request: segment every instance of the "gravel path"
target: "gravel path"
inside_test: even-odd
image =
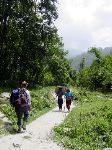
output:
[[[65,118],[68,113],[66,109],[65,112],[60,112],[58,111],[58,107],[57,107],[52,110],[34,121],[31,124],[27,125],[27,131],[21,133],[10,135],[0,138],[0,150],[52,150],[61,150],[63,149],[62,146],[58,145],[49,138],[50,137],[52,132],[52,128],[56,125],[60,124]]]

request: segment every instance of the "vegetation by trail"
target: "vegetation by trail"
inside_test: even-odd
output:
[[[108,94],[110,95],[107,97],[103,94],[98,92],[92,92],[82,89],[78,91],[77,92],[77,103],[75,101],[76,106],[73,111],[69,114],[66,120],[59,126],[54,128],[55,134],[56,132],[55,139],[56,139],[60,142],[68,149],[72,149],[95,150],[102,150],[103,148],[112,147],[112,125],[111,127],[112,121],[112,94]]]

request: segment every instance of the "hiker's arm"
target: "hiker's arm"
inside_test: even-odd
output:
[[[27,90],[28,101],[29,111],[31,110],[31,99],[30,92]]]
[[[13,94],[11,93],[9,101],[10,101],[10,104],[13,108],[14,106]]]

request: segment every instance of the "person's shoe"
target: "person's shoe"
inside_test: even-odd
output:
[[[68,109],[68,112],[70,112],[70,109]]]
[[[23,130],[26,130],[26,122],[23,122],[23,127],[22,125]]]
[[[18,130],[18,131],[16,132],[21,133],[21,127],[19,125]]]

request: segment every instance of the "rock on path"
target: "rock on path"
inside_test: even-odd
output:
[[[8,92],[4,92],[0,94],[0,97],[4,98],[8,98],[9,100],[10,96],[10,93]]]
[[[61,150],[63,149],[62,146],[58,145],[49,138],[51,134],[52,130],[52,128],[56,125],[60,124],[65,118],[68,113],[67,114],[65,109],[65,112],[60,112],[58,111],[58,107],[57,107],[52,110],[34,121],[31,124],[27,125],[27,131],[26,131],[23,133],[21,133],[10,135],[0,138],[0,150],[52,150]]]

